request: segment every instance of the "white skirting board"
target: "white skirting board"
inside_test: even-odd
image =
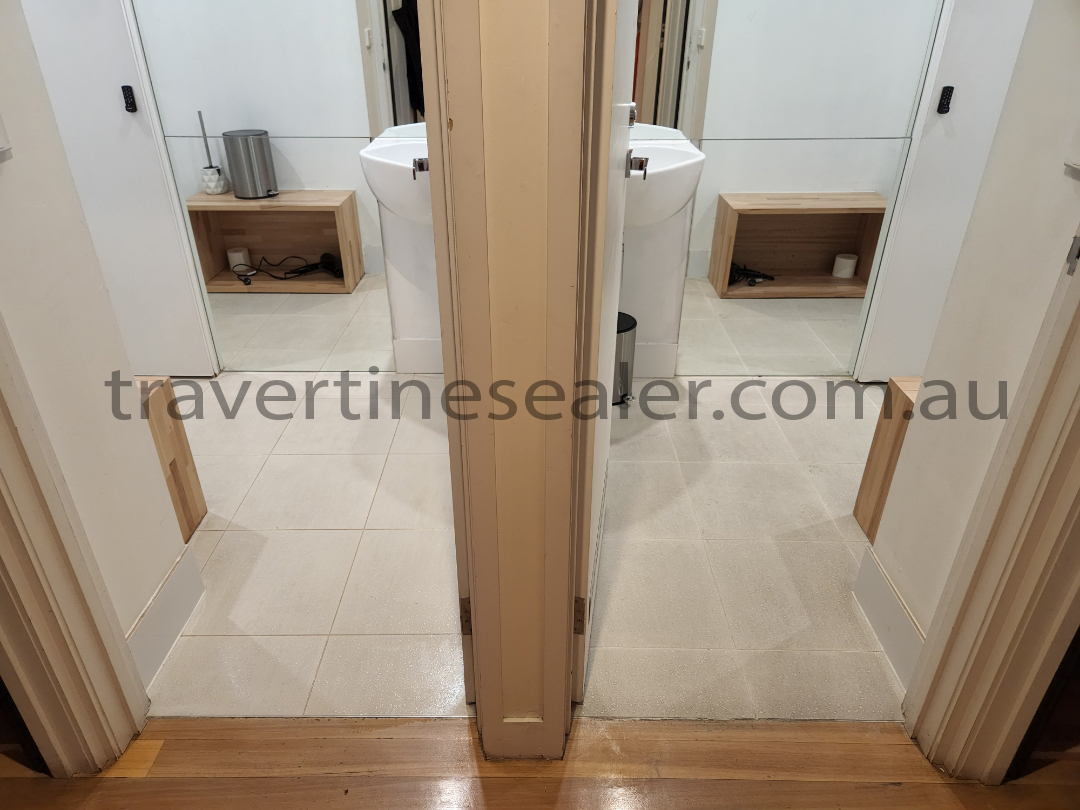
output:
[[[676,363],[678,348],[678,344],[640,343],[635,346],[633,374],[635,378],[670,378],[675,376]]]
[[[415,374],[439,374],[443,372],[443,366],[441,340],[437,339],[399,339],[395,338],[393,342],[395,359],[395,368],[398,373]]]
[[[872,549],[866,549],[853,589],[856,599],[877,636],[884,652],[905,689],[908,687],[924,642],[924,635],[913,619],[881,567]]]
[[[197,605],[204,591],[203,583],[197,561],[189,546],[185,546],[185,550],[128,635],[128,643],[144,686],[148,688],[181,633],[184,626]]]

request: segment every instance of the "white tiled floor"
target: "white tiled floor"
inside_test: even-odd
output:
[[[680,375],[842,375],[850,372],[851,356],[856,347],[862,299],[720,299],[707,279],[687,278],[685,286],[676,373]]]
[[[234,419],[225,419],[207,382],[204,418],[185,422],[210,512],[191,542],[207,591],[150,690],[152,715],[244,716],[249,715],[465,715],[448,452],[444,418],[436,406],[430,420],[421,420],[421,392],[406,388],[400,420],[391,418],[391,382],[411,379],[401,375],[379,374],[380,419],[369,419],[370,388],[353,391],[351,410],[364,418],[349,421],[342,416],[338,388],[319,388],[308,420],[306,401],[269,404],[273,413],[293,413],[293,419],[276,421],[257,413],[255,391],[269,379],[286,379],[302,398],[306,382],[317,374],[224,374],[217,379],[223,398],[232,403],[246,381],[251,383]],[[441,377],[427,378],[437,400]]]
[[[680,391],[680,404],[652,404],[653,411],[676,415],[671,421],[651,420],[633,406],[626,419],[615,419],[607,495],[608,500],[593,619],[591,660],[582,715],[634,717],[832,719],[876,720],[900,718],[901,688],[850,591],[868,542],[851,515],[881,400],[881,387],[868,387],[861,420],[857,418],[853,391],[838,392],[834,419],[827,419],[826,379],[807,380],[817,396],[817,407],[806,419],[781,419],[773,402],[790,415],[802,411],[807,397],[801,388],[776,389],[781,380],[759,380],[740,397],[745,412],[762,416],[755,420],[736,418],[729,403],[738,378],[718,378],[700,393],[696,420],[689,419],[686,379],[672,381]]]
[[[286,371],[349,370],[366,371],[373,365],[384,371],[395,370],[388,298],[384,275],[366,274],[351,294],[211,293],[209,297],[214,326],[213,335],[223,367],[228,370],[251,371]]]
[[[739,378],[716,378],[698,394],[697,419],[689,420],[688,380],[679,378],[680,404],[652,406],[675,420],[649,420],[638,407],[614,422],[607,510],[584,715],[644,717],[891,719],[899,717],[900,688],[850,592],[866,542],[851,514],[882,391],[869,387],[861,419],[857,419],[852,391],[841,391],[833,420],[826,418],[826,380],[809,380],[819,407],[805,420],[781,419],[775,403],[791,414],[803,410],[805,391],[758,378],[742,393],[742,408],[759,419],[736,418],[729,401]],[[270,378],[284,379],[302,393],[306,383],[337,375],[309,373],[225,373],[217,380],[222,399],[231,404],[248,382],[246,397],[234,419],[225,419],[207,382],[204,418],[186,423],[210,511],[191,548],[202,569],[207,592],[150,690],[154,715],[465,715],[446,430],[434,393],[430,419],[423,419],[421,390],[408,387],[398,421],[391,414],[391,384],[412,378],[390,373],[377,375],[379,419],[370,420],[371,390],[355,390],[351,410],[364,418],[344,419],[337,387],[320,388],[311,402],[270,403],[271,411],[294,414],[291,420],[266,419],[254,408],[257,389]],[[442,378],[423,379],[437,393]]]

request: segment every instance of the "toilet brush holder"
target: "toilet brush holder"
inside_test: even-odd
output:
[[[201,174],[201,188],[205,193],[213,195],[224,194],[227,190],[227,185],[225,176],[219,167],[213,166],[209,166],[202,169]]]

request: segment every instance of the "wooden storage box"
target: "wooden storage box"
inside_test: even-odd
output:
[[[210,195],[201,192],[186,200],[207,292],[239,292],[351,293],[364,275],[355,191],[306,190],[301,191],[281,191],[277,197],[254,200],[239,200],[232,194]],[[274,263],[294,254],[316,263],[323,252],[340,256],[344,275],[342,279],[320,272],[289,280],[278,280],[264,274],[254,275],[247,286],[228,268],[226,251],[235,247],[247,247],[254,265],[263,257]],[[277,268],[266,268],[277,275],[299,263],[290,263]]]
[[[720,298],[755,298],[864,297],[883,221],[887,201],[880,194],[867,193],[798,194],[720,194],[718,200],[709,277]],[[729,287],[731,262],[777,277],[774,281],[762,281],[751,287],[744,282]],[[838,279],[831,276],[835,257],[841,253],[855,253],[859,258],[855,278]]]

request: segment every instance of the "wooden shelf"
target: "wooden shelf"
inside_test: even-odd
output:
[[[864,297],[887,203],[880,194],[847,193],[719,194],[709,277],[720,298],[859,298]],[[777,277],[774,281],[763,281],[752,287],[744,283],[728,288],[731,262]],[[838,253],[853,253],[860,256],[854,279],[836,279],[831,274],[834,259]]]
[[[364,275],[355,192],[350,190],[295,190],[281,192],[274,198],[251,200],[238,199],[231,193],[221,195],[195,194],[186,201],[207,292],[351,293]],[[244,285],[228,267],[226,252],[232,247],[246,247],[254,265],[263,257],[272,263],[296,254],[314,263],[325,252],[340,256],[344,275],[339,279],[325,273],[315,273],[294,279],[280,280],[261,274],[254,276],[250,285]]]

